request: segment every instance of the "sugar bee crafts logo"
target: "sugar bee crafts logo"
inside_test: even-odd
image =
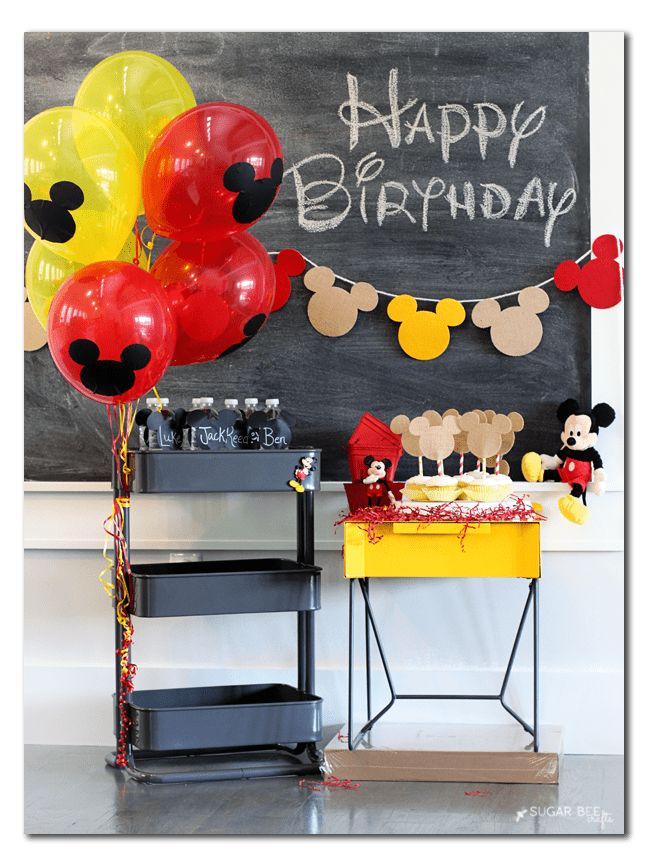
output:
[[[532,805],[518,810],[515,814],[515,822],[519,823],[529,819],[540,818],[579,819],[591,824],[598,824],[602,827],[613,824],[614,820],[611,814],[601,807],[592,805],[561,805],[551,806]]]

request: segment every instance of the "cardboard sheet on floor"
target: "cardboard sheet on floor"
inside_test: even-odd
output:
[[[325,748],[325,776],[360,781],[428,781],[557,784],[559,777],[559,757],[562,751],[561,728],[547,726],[540,729],[540,752],[534,753],[531,737],[518,725],[476,725],[402,724],[378,722],[353,751],[348,750],[347,731],[344,727]]]

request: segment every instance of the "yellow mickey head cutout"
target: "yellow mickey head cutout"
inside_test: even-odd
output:
[[[496,299],[486,299],[475,305],[472,315],[472,321],[478,328],[490,328],[490,334],[493,345],[503,354],[514,357],[526,355],[535,350],[542,340],[543,327],[538,314],[543,312],[548,308],[550,301],[548,294],[541,287],[531,286],[519,291],[517,304],[502,310]]]
[[[357,321],[359,311],[369,312],[378,305],[378,293],[371,284],[364,282],[356,282],[349,291],[334,285],[335,275],[331,268],[319,266],[309,270],[304,277],[304,286],[314,294],[308,303],[307,314],[310,322],[314,329],[324,336],[333,337],[340,337],[351,331]]]
[[[402,294],[392,300],[387,307],[387,313],[390,319],[401,323],[398,332],[399,345],[407,355],[418,360],[431,360],[443,354],[450,342],[450,328],[460,325],[465,320],[465,311],[461,303],[453,299],[446,298],[439,301],[434,312],[428,310],[419,311],[416,299],[409,294]]]

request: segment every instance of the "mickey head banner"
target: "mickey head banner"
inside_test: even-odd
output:
[[[466,320],[466,306],[473,306],[470,322],[478,328],[488,330],[494,347],[503,354],[513,357],[528,355],[540,345],[543,335],[542,315],[550,306],[550,295],[542,288],[553,282],[562,293],[577,289],[584,303],[602,309],[614,306],[622,300],[624,281],[624,270],[620,260],[623,250],[623,242],[614,235],[603,235],[594,240],[591,249],[574,261],[564,261],[555,268],[553,276],[539,283],[490,297],[465,299],[419,297],[407,292],[391,292],[377,289],[369,282],[353,280],[335,273],[332,268],[320,265],[293,250],[270,254],[277,257],[275,268],[289,254],[313,266],[304,275],[304,286],[313,294],[307,308],[308,318],[313,328],[325,337],[338,338],[349,334],[359,321],[359,312],[369,313],[377,307],[380,295],[391,299],[387,307],[387,316],[398,325],[397,338],[402,351],[415,360],[424,361],[434,360],[446,351],[452,341],[452,331]],[[426,304],[434,304],[434,310],[424,308]],[[349,284],[349,291],[336,283]],[[281,305],[287,301],[287,292],[282,298]],[[297,267],[291,274],[296,276],[299,272]],[[507,306],[499,303],[506,298]]]

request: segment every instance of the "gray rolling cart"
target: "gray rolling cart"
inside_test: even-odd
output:
[[[198,616],[266,612],[297,612],[297,660],[296,685],[270,683],[131,691],[128,699],[130,724],[126,733],[126,774],[138,781],[154,783],[202,781],[318,773],[322,757],[316,745],[321,738],[321,698],[314,694],[314,613],[320,606],[320,568],[314,565],[314,495],[320,483],[320,450],[309,448],[271,451],[129,451],[130,493],[285,492],[297,503],[297,559],[257,559],[132,565],[129,578],[130,614],[136,617]],[[315,465],[297,493],[289,484],[303,457],[313,457]],[[122,730],[115,699],[116,751],[106,757],[113,767]],[[130,551],[129,507],[124,518],[125,547]],[[122,628],[116,619],[115,646],[117,652],[122,642]],[[113,473],[114,496],[124,495],[119,478]],[[116,652],[116,695],[120,686],[120,663]],[[161,763],[174,769],[156,769]]]

